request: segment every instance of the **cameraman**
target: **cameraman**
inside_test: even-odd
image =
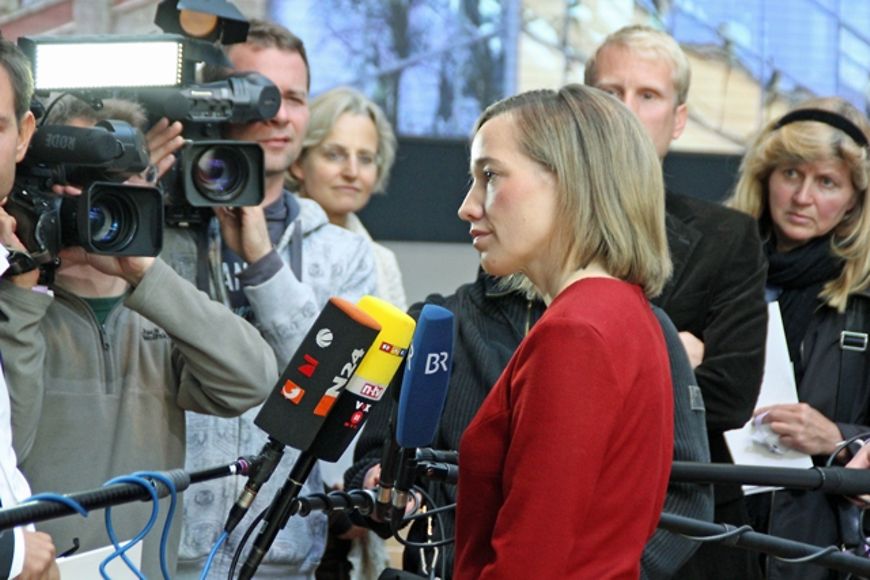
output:
[[[15,173],[15,164],[23,158],[35,127],[35,119],[29,108],[33,90],[33,84],[27,60],[14,44],[0,37],[0,125],[0,206],[4,203],[12,187]],[[59,578],[59,574],[55,560],[55,547],[50,536],[42,532],[36,532],[30,527],[4,532],[0,537],[0,578],[14,577],[25,579]],[[16,466],[16,456],[12,446],[12,438],[9,395],[1,367],[0,369],[0,502],[5,509],[12,506],[31,495],[27,482]],[[16,250],[24,250],[14,235],[14,220],[0,208],[0,253],[5,270],[7,247]],[[9,320],[9,311],[0,309],[4,324]]]
[[[61,250],[61,263],[51,288],[37,292],[35,272],[0,281],[0,309],[9,314],[9,321],[0,328],[0,346],[6,357],[14,403],[13,430],[21,464],[37,491],[69,492],[96,487],[112,477],[142,470],[163,470],[183,466],[185,457],[185,409],[229,417],[260,403],[278,378],[274,355],[254,328],[181,277],[159,258],[99,255],[85,252],[80,246]],[[87,128],[104,119],[119,118],[135,126],[144,122],[144,113],[131,103],[107,100],[98,112],[76,101],[61,102],[48,120]],[[77,535],[86,550],[107,544],[102,517],[85,520],[62,518],[44,524],[54,537],[69,543]],[[113,508],[114,527],[120,540],[127,540],[140,531],[153,506],[140,502]],[[142,570],[150,578],[160,577],[158,529],[145,537]],[[173,577],[180,530],[175,524],[169,544],[169,574]]]
[[[258,207],[216,208],[207,232],[210,293],[256,325],[275,353],[280,369],[286,365],[330,296],[338,296],[354,301],[375,291],[374,260],[368,243],[361,237],[329,223],[325,212],[312,200],[300,199],[284,188],[285,173],[300,153],[308,122],[309,69],[303,42],[284,27],[252,19],[246,42],[226,47],[227,55],[238,72],[259,72],[276,84],[282,97],[280,109],[272,119],[225,126],[223,138],[258,142],[264,151],[265,177],[265,199]],[[186,507],[179,558],[178,579],[197,578],[232,506],[245,484],[243,479],[204,482]],[[253,423],[257,411],[249,411],[234,421],[189,414],[187,470],[197,470],[226,460],[227,453],[257,453],[267,438]],[[311,578],[324,550],[327,533],[327,518],[322,513],[303,518],[290,518],[258,570],[258,577]],[[238,529],[220,549],[211,568],[217,577],[226,575],[239,538],[280,487],[299,454],[287,448],[279,467],[262,489]],[[180,232],[174,243],[167,241],[163,255],[179,272],[191,263],[205,264],[206,256]],[[321,492],[324,484],[316,467],[306,482],[302,494]],[[205,82],[232,71],[213,72]]]

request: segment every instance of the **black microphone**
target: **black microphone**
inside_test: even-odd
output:
[[[270,436],[284,445],[304,451],[311,449],[315,441],[325,429],[327,418],[339,396],[344,390],[383,328],[383,324],[375,317],[367,313],[361,308],[343,299],[332,298],[299,347],[270,395],[255,418],[255,424]]]
[[[348,368],[348,377],[337,376],[338,381],[323,394],[314,409],[324,411],[324,420],[318,425],[313,437],[302,437],[298,431],[291,429],[281,435],[291,435],[300,440],[310,440],[309,444],[300,448],[301,452],[285,482],[272,501],[263,520],[263,524],[238,577],[243,580],[252,578],[279,531],[284,528],[293,511],[294,504],[304,483],[319,458],[334,461],[340,457],[367,418],[371,407],[379,401],[404,358],[415,328],[415,321],[399,309],[385,301],[366,295],[358,303],[359,308],[377,321],[382,328],[374,343],[356,367]]]
[[[321,312],[295,353],[257,416],[255,423],[269,435],[268,441],[259,454],[245,487],[230,512],[224,528],[227,533],[231,533],[247,512],[261,488],[271,476],[281,459],[285,445],[301,446],[308,438],[316,436],[326,419],[326,414],[320,406],[321,399],[333,385],[336,377],[351,374],[366,351],[373,343],[382,326],[375,319],[348,301],[338,298],[331,298]]]
[[[380,463],[381,468],[378,485],[375,492],[375,504],[373,516],[378,520],[388,520],[390,511],[392,498],[392,490],[397,477],[400,460],[401,449],[396,440],[395,434],[398,417],[399,396],[401,392],[401,384],[397,374],[396,382],[400,382],[392,389],[393,399],[393,405],[389,423],[390,436],[384,440]],[[404,364],[399,373],[404,379],[405,371]]]
[[[431,481],[441,481],[450,484],[457,484],[459,475],[459,465],[442,462],[424,461],[417,459],[417,466],[419,474]]]
[[[273,474],[284,452],[284,445],[270,437],[267,442],[252,463],[249,474],[249,478],[241,494],[231,509],[224,527],[225,533],[230,534],[243,518],[255,499],[260,489]]]
[[[455,450],[440,450],[429,448],[419,448],[416,452],[416,458],[418,462],[437,462],[458,465],[459,461],[459,452]]]
[[[427,304],[422,309],[403,378],[399,399],[395,439],[400,451],[393,456],[398,464],[395,477],[389,472],[386,478],[382,472],[377,496],[376,513],[385,520],[387,515],[396,525],[404,514],[409,492],[416,478],[416,448],[430,444],[435,437],[447,394],[453,345],[453,314],[448,310],[439,306]],[[390,488],[392,488],[389,507],[382,506]]]

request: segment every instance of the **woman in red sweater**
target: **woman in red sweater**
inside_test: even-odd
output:
[[[672,456],[672,392],[665,341],[647,299],[661,291],[671,269],[665,234],[662,172],[654,147],[636,118],[615,99],[593,88],[570,84],[562,89],[527,92],[491,105],[477,122],[471,149],[471,187],[460,209],[486,272],[500,277],[519,273],[511,281],[541,295],[550,306],[524,340],[462,438],[457,513],[455,579],[552,578],[638,578],[641,551],[657,525],[667,486]]]

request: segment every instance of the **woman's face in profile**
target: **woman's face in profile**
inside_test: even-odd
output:
[[[369,201],[378,177],[377,155],[378,151],[378,134],[374,123],[368,116],[352,113],[344,113],[338,117],[331,130],[321,143],[307,151],[302,160],[294,164],[292,171],[301,184],[302,194],[318,202],[325,211],[332,223],[344,225],[347,215],[363,208]]]
[[[517,141],[512,114],[506,112],[487,121],[474,136],[471,149],[470,168],[472,181],[471,186],[459,210],[459,217],[469,223],[474,246],[481,255],[481,264],[488,273],[499,276],[522,272],[538,285],[537,277],[548,274],[562,257],[556,255],[552,241],[556,224],[557,202],[556,178],[552,173],[522,152]]]
[[[848,211],[856,205],[857,197],[847,164],[841,158],[817,161],[777,165],[768,180],[769,204],[773,227],[777,241],[777,251],[786,252],[803,245],[813,239],[828,234],[843,220]]]

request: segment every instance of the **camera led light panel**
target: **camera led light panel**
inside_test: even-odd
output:
[[[54,90],[114,88],[161,87],[179,86],[182,82],[183,58],[183,43],[176,40],[136,41],[115,41],[108,40],[96,42],[75,42],[67,43],[57,42],[33,43],[31,56],[36,90]]]

